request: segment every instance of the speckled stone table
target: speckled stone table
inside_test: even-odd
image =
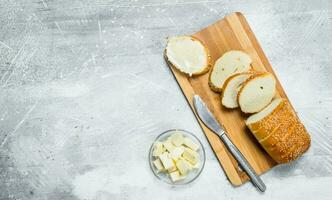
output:
[[[54,0],[1,0],[0,6],[0,199],[36,199],[40,200],[75,199],[191,199],[332,199],[332,193],[332,88],[332,62],[331,58],[332,46],[332,2],[328,0],[306,1],[275,1],[271,0],[255,1],[218,1],[184,0],[159,1]],[[312,147],[302,158],[290,164],[276,167],[262,176],[268,188],[265,194],[260,193],[249,183],[237,188],[231,186],[213,153],[162,56],[166,36],[193,33],[234,11],[240,11],[245,15],[268,57],[289,97],[312,137]],[[172,187],[157,180],[150,170],[147,158],[149,148],[156,135],[170,128],[181,128],[193,132],[202,141],[207,153],[207,161],[203,172],[195,182],[181,187]]]

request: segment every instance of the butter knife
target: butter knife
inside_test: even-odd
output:
[[[203,123],[211,130],[220,137],[221,140],[237,161],[241,167],[246,173],[249,176],[252,183],[254,185],[262,192],[266,191],[266,186],[250,165],[243,155],[233,143],[227,135],[224,129],[223,128],[217,121],[208,108],[202,100],[199,95],[195,95],[194,98],[194,106],[197,114]]]

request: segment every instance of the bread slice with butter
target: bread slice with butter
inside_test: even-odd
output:
[[[167,62],[181,72],[187,74],[185,75],[191,76],[200,75],[205,73],[209,70],[210,66],[210,57],[209,52],[205,45],[198,39],[191,36],[178,36],[169,38],[168,39],[165,51],[165,58]]]
[[[264,73],[260,73],[256,75],[251,77],[244,82],[238,94],[237,99],[237,100],[242,112],[247,113],[255,113],[260,111],[268,105],[276,94],[276,81],[274,77],[271,73],[266,72]]]
[[[233,50],[229,51],[224,54],[219,58],[215,62],[209,77],[209,85],[212,90],[216,92],[221,92],[223,88],[224,84],[227,79],[228,78],[234,74],[237,73],[245,72],[251,70],[251,66],[252,60],[249,55],[241,51]]]

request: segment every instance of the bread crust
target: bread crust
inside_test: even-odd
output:
[[[184,74],[189,77],[198,76],[204,74],[209,71],[212,65],[211,64],[211,56],[207,47],[201,40],[193,36],[178,36],[181,37],[189,37],[193,40],[200,42],[204,48],[207,55],[207,64],[202,71],[190,74],[186,72],[181,71],[178,67],[177,67],[168,59],[167,54],[167,44],[164,52],[164,57],[166,61],[168,64],[169,65],[178,71]]]
[[[222,91],[222,89],[215,86],[212,82],[210,77],[211,75],[211,71],[209,75],[209,80],[208,84],[211,90],[217,93],[221,93]]]
[[[266,136],[265,138],[258,141],[261,145],[274,160],[279,163],[286,163],[296,159],[304,153],[310,146],[310,136],[304,126],[294,112],[287,101],[284,98],[282,102],[268,115],[264,118],[259,121],[252,124],[256,124],[254,127],[249,125],[248,126],[257,139]],[[268,130],[273,130],[270,134],[266,135]]]
[[[263,147],[276,162],[281,163],[286,163],[296,159],[304,153],[310,146],[310,137],[307,133],[303,125],[298,121],[297,123],[292,125],[287,131],[278,129],[272,134],[267,138],[261,141],[260,143]]]

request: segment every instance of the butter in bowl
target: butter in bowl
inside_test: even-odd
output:
[[[204,166],[205,162],[205,153],[202,145],[198,138],[191,133],[187,131],[178,129],[173,129],[162,133],[157,137],[155,141],[152,145],[150,149],[149,158],[150,166],[152,170],[156,177],[165,182],[169,184],[176,185],[181,185],[189,183],[196,179],[200,174]]]

